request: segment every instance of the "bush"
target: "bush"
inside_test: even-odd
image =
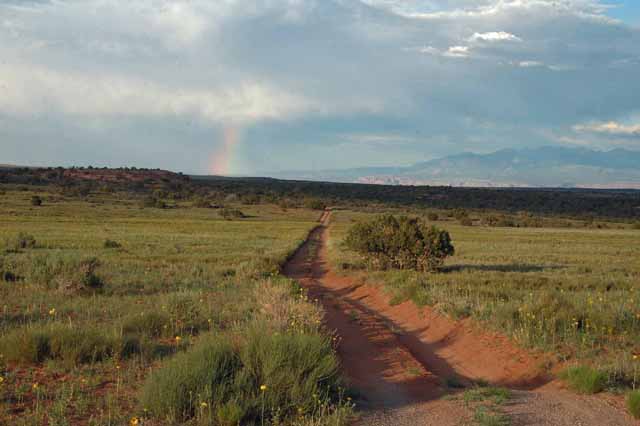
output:
[[[462,217],[464,218],[460,219],[460,224],[464,226],[473,226],[473,221],[471,218],[467,217]]]
[[[635,222],[632,226],[632,228],[636,230],[640,230],[640,220],[639,222]]]
[[[566,381],[571,389],[579,393],[586,394],[593,394],[601,392],[604,389],[607,382],[607,375],[603,372],[587,366],[576,366],[574,367],[570,367],[561,374],[561,378]]]
[[[337,395],[341,386],[338,370],[338,363],[329,338],[318,334],[269,334],[259,327],[239,335],[219,335],[206,338],[190,351],[173,357],[147,379],[141,395],[142,406],[155,416],[171,422],[181,422],[196,416],[206,416],[215,424],[255,424],[262,419],[269,420],[276,412],[283,418],[298,416],[298,409],[308,412],[316,408],[319,401],[327,401],[331,395]],[[204,402],[207,408],[206,413],[200,408]]]
[[[70,291],[95,291],[104,288],[104,283],[100,276],[95,272],[100,265],[98,258],[90,258],[79,260],[72,257],[61,255],[48,255],[46,256],[33,256],[28,259],[29,267],[26,272],[28,281],[49,288],[55,288]]]
[[[121,244],[115,241],[108,239],[104,241],[104,248],[110,249],[119,248],[121,247]]]
[[[348,232],[345,243],[348,248],[360,254],[373,267],[379,269],[393,268],[425,271],[434,270],[441,266],[446,257],[454,254],[454,250],[449,233],[434,226],[427,227],[417,219],[403,216],[384,215],[367,222],[356,223]]]
[[[34,206],[41,206],[43,202],[41,198],[42,197],[36,196],[32,196],[31,201],[31,205]]]
[[[219,210],[219,213],[221,217],[227,220],[238,219],[244,218],[245,216],[243,212],[238,209],[230,208],[226,208],[226,207]]]
[[[27,249],[31,249],[36,247],[36,239],[32,235],[21,232],[13,239],[8,239],[5,243],[7,250],[16,252],[22,250]]]
[[[96,258],[87,258],[89,259],[82,260],[79,264],[80,283],[83,288],[96,290],[102,288],[104,284],[101,278],[97,275],[95,271],[100,265],[100,261]]]
[[[54,325],[45,327],[17,329],[3,337],[0,343],[0,350],[7,361],[25,364],[41,363],[48,359],[54,359],[61,360],[70,366],[101,361],[113,355],[117,342],[115,338],[111,338],[94,329],[80,329],[67,326]]]
[[[306,208],[314,210],[324,210],[326,207],[326,202],[325,204],[322,200],[316,199],[306,199],[304,203],[305,208]]]
[[[165,202],[159,198],[154,196],[148,196],[150,197],[146,197],[143,201],[143,207],[150,208],[154,208],[165,209],[167,206]]]
[[[208,199],[204,198],[199,198],[194,201],[193,206],[197,208],[211,208],[211,203]]]
[[[434,212],[431,212],[427,214],[427,219],[430,221],[437,221],[439,220],[439,216],[438,214]]]
[[[629,392],[626,399],[629,412],[634,418],[639,419],[640,417],[640,391],[636,390]]]

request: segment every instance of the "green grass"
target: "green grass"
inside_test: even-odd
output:
[[[557,355],[557,361],[583,360],[600,365],[607,374],[609,383],[624,386],[632,385],[636,365],[632,353],[640,344],[640,248],[638,231],[612,223],[603,223],[603,229],[585,228],[583,223],[573,220],[571,228],[507,228],[480,226],[462,226],[452,217],[439,212],[437,225],[450,232],[457,253],[447,260],[441,272],[424,274],[412,271],[366,271],[368,282],[383,285],[395,304],[409,299],[420,305],[429,305],[454,318],[471,317],[492,329],[507,334],[523,347],[540,349]],[[330,255],[335,266],[347,274],[357,274],[366,269],[362,260],[342,244],[348,230],[353,223],[370,218],[372,214],[343,210],[334,213],[330,230]],[[427,215],[423,211],[397,211],[397,213]],[[541,218],[541,224],[554,223]]]
[[[561,378],[565,380],[571,389],[579,393],[586,394],[593,394],[598,393],[604,390],[607,383],[607,375],[603,372],[587,366],[574,366],[576,367],[571,367],[562,372]]]
[[[635,390],[630,392],[629,392],[626,399],[627,405],[629,412],[634,418],[639,419],[640,417],[640,391]]]
[[[281,386],[301,395],[277,391],[285,399],[265,401],[265,423],[287,424],[294,418],[307,425],[346,424],[353,407],[339,399],[341,390],[332,384],[341,380],[335,374],[336,354],[320,326],[320,312],[297,286],[279,276],[280,267],[317,223],[318,212],[302,209],[284,209],[271,205],[228,205],[245,213],[242,219],[224,220],[216,209],[193,208],[189,202],[178,202],[173,209],[142,208],[139,196],[123,193],[94,193],[82,200],[63,196],[54,187],[37,190],[44,202],[39,208],[30,204],[34,191],[7,190],[0,197],[0,317],[0,423],[23,425],[48,424],[127,424],[133,415],[152,425],[171,417],[236,426],[238,416],[257,420],[256,381],[269,380],[275,391]],[[233,360],[242,362],[240,370],[222,368],[234,374],[209,379],[209,387],[190,383],[194,375],[180,375],[185,366],[207,377],[212,360],[204,354],[212,342],[221,347],[222,357],[230,346]],[[200,395],[232,389],[237,395],[218,402],[210,397],[206,406],[193,407],[195,397],[182,394],[185,386]],[[317,388],[315,405],[301,404],[302,393]],[[305,412],[292,414],[291,403],[302,405]],[[281,354],[280,362],[271,364],[263,358]],[[260,334],[254,330],[256,321],[261,324]]]

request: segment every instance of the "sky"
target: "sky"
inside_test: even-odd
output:
[[[640,1],[634,0],[107,0],[0,0],[0,163],[51,166],[129,166],[159,168],[198,174],[265,174],[276,171],[409,164],[461,152],[490,152],[500,149],[553,145],[605,150],[620,148],[640,150]]]

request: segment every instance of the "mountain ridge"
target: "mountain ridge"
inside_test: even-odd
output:
[[[426,161],[417,162],[408,166],[386,166],[320,170],[316,171],[288,171],[269,174],[274,177],[343,182],[406,185],[434,185],[492,187],[534,187],[619,188],[640,189],[640,151],[618,148],[607,151],[599,151],[582,148],[543,146],[538,148],[504,149],[486,154],[471,153],[466,152]]]

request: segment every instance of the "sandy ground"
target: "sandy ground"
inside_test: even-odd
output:
[[[542,359],[514,346],[506,337],[481,330],[470,321],[454,321],[427,308],[419,308],[410,302],[391,306],[388,297],[375,286],[364,285],[355,278],[336,275],[330,268],[327,257],[328,224],[331,212],[325,212],[321,219],[321,225],[311,233],[307,242],[285,267],[284,274],[297,280],[309,290],[310,296],[319,300],[324,308],[327,328],[335,330],[340,339],[338,350],[344,371],[361,395],[358,403],[363,413],[356,425],[387,426],[421,425],[450,426],[473,424],[471,410],[459,398],[443,397],[461,391],[449,388],[453,380],[467,386],[478,380],[513,389],[513,398],[500,409],[510,418],[512,426],[529,425],[570,426],[640,425],[621,408],[619,399],[594,396],[580,396],[567,391],[541,371]]]

